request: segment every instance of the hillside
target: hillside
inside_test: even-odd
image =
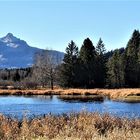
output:
[[[0,68],[23,68],[27,67],[32,66],[34,57],[34,54],[38,52],[43,51],[43,49],[41,49],[34,47],[29,46],[26,41],[20,39],[16,37],[11,33],[8,33],[7,35],[1,38],[0,39]],[[57,59],[58,58],[59,58],[59,62],[62,61],[63,57],[64,57],[64,53],[58,51],[52,50],[50,50],[50,54],[55,55]]]

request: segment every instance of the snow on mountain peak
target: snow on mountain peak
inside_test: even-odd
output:
[[[6,43],[10,43],[15,41],[16,40],[18,39],[12,35],[14,34],[10,33],[8,33],[5,37],[1,38],[2,41]]]
[[[0,37],[0,41],[4,43],[7,47],[16,48],[21,46],[22,47],[26,46],[27,48],[28,44],[23,40],[21,40],[13,35],[12,33],[8,33],[7,35],[1,38]]]

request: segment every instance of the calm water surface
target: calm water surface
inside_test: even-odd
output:
[[[64,101],[58,98],[56,97],[58,96],[0,96],[0,113],[4,114],[8,116],[16,117],[21,118],[25,115],[29,117],[38,116],[51,113],[54,114],[58,114],[74,112],[79,112],[83,110],[85,110],[91,112],[97,112],[102,113],[107,112],[113,115],[129,117],[140,117],[140,103],[131,103],[117,102],[109,100],[105,100],[102,102],[90,102],[70,101]]]

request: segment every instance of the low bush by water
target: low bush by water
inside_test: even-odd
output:
[[[61,95],[57,97],[62,100],[66,101],[70,102],[69,101],[73,102],[77,101],[86,102],[91,102],[96,101],[103,102],[104,101],[104,97],[100,95]]]
[[[122,101],[123,101],[131,103],[140,103],[140,94],[133,94],[129,95],[123,98]]]

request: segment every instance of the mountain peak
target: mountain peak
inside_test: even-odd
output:
[[[5,36],[8,37],[13,37],[13,34],[11,33],[9,33]]]
[[[0,39],[4,42],[7,43],[15,42],[17,39],[15,36],[14,37],[12,33],[8,33],[7,35]]]
[[[27,47],[28,45],[24,40],[20,40],[20,38],[15,37],[12,33],[8,33],[7,35],[1,38],[0,37],[0,41],[4,43],[6,46],[14,48],[23,47]]]

